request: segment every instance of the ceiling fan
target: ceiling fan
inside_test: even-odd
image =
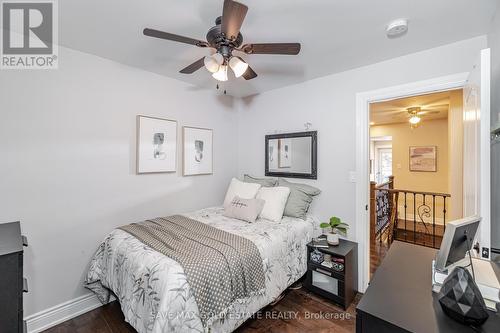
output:
[[[214,48],[216,52],[212,55],[201,58],[190,65],[179,71],[183,74],[191,74],[205,66],[215,79],[221,81],[228,81],[228,67],[231,68],[236,77],[242,77],[248,81],[258,76],[254,70],[239,56],[233,55],[233,51],[238,51],[247,54],[268,54],[297,55],[300,51],[301,47],[300,43],[261,43],[243,44],[243,38],[240,29],[247,13],[248,7],[238,2],[231,0],[225,0],[224,2],[222,15],[215,20],[215,26],[210,28],[206,36],[206,42],[201,40],[195,39],[148,28],[143,29],[144,35],[188,44],[203,48]]]
[[[449,99],[444,98],[436,101],[419,106],[406,107],[398,108],[390,110],[382,110],[385,112],[391,113],[393,118],[400,119],[403,114],[407,114],[407,117],[410,124],[411,128],[415,128],[419,126],[423,117],[427,115],[436,114],[447,111],[449,107]]]

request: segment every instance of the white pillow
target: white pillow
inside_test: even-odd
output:
[[[265,201],[264,207],[259,217],[276,222],[280,222],[283,216],[283,214],[290,192],[290,188],[286,187],[261,187],[258,192],[256,198],[261,199]]]
[[[228,206],[231,202],[235,196],[237,196],[243,199],[253,199],[256,195],[261,186],[260,184],[252,183],[246,183],[239,180],[234,177],[231,181],[224,200],[224,206]]]

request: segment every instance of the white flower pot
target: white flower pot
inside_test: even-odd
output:
[[[330,245],[334,245],[335,246],[339,244],[339,238],[338,234],[334,233],[328,233],[327,236],[327,241]]]

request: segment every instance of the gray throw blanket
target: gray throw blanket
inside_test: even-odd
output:
[[[153,249],[177,261],[183,268],[195,296],[203,324],[224,316],[234,302],[241,301],[245,298],[264,292],[265,282],[262,259],[256,246],[249,240],[243,237],[223,231],[198,221],[179,215],[154,219],[119,227],[124,231],[128,232]]]

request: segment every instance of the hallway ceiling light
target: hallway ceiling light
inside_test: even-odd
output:
[[[410,126],[413,130],[413,128],[417,128],[421,121],[421,117],[419,115],[421,111],[421,108],[419,107],[411,107],[407,109],[407,111],[410,116],[409,120]]]
[[[417,116],[412,116],[409,120],[409,122],[413,125],[414,125],[418,124],[421,120],[421,118]]]

